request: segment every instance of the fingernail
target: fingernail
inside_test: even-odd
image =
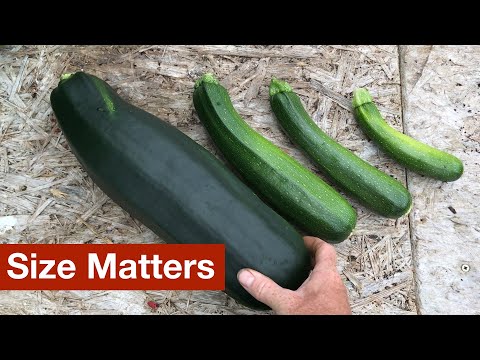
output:
[[[249,271],[245,269],[243,269],[239,271],[237,277],[239,281],[243,286],[248,288],[249,287],[253,284],[254,280],[255,279],[253,274]]]

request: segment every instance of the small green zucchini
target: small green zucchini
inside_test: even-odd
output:
[[[283,151],[252,129],[240,116],[234,108],[226,89],[210,74],[205,74],[196,84],[193,97],[194,105],[199,117],[217,146],[223,154],[253,190],[282,215],[310,235],[319,237],[327,241],[336,243],[345,240],[351,233],[356,223],[356,212],[346,200],[330,186]]]
[[[409,212],[412,205],[411,195],[401,183],[368,163],[335,141],[319,128],[307,113],[298,96],[292,89],[288,83],[274,78],[271,82],[270,89],[270,101],[274,113],[289,138],[301,148],[305,154],[311,158],[333,182],[360,201],[363,205],[381,215],[391,218],[397,218]]]
[[[420,142],[396,130],[385,122],[373,101],[371,96],[366,89],[361,88],[354,91],[353,104],[355,116],[361,127],[368,137],[374,141],[383,151],[400,164],[409,169],[422,175],[444,181],[453,181],[458,179],[463,173],[463,164],[459,158]]]

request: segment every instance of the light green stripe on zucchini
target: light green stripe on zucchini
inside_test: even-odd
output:
[[[99,78],[93,77],[93,81],[96,87],[100,93],[105,104],[105,107],[108,112],[113,113],[115,110],[115,106],[112,98],[107,87],[105,82],[101,81]],[[60,80],[59,85],[64,83],[74,76],[76,74],[72,73],[65,73],[60,76]]]
[[[112,98],[106,85],[106,83],[95,77],[93,77],[93,78],[95,85],[99,91],[106,106],[106,109],[112,114],[115,110],[115,106]]]

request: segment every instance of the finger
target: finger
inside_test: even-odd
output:
[[[240,283],[253,297],[267,305],[274,310],[276,310],[278,305],[289,301],[289,290],[283,288],[277,284],[270,278],[252,269],[243,269],[238,272],[237,277]]]
[[[314,258],[315,263],[314,267],[322,269],[336,268],[336,252],[334,247],[330,244],[316,237],[306,236],[303,238],[306,247],[312,254]]]

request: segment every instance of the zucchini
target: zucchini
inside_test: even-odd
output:
[[[356,212],[343,197],[321,179],[255,131],[241,118],[234,108],[226,89],[210,74],[205,74],[196,84],[193,97],[194,105],[199,117],[217,146],[226,158],[255,192],[261,196],[276,209],[279,213],[309,234],[330,242],[340,242],[346,239],[352,231],[356,223]]]
[[[297,289],[310,274],[310,256],[303,243],[301,235],[285,220],[265,204],[219,160],[201,146],[173,126],[121,99],[107,83],[96,77],[82,72],[65,75],[51,94],[51,104],[59,124],[74,154],[93,180],[111,199],[169,243],[190,244],[226,244],[226,265],[225,291],[239,302],[253,308],[268,309],[265,305],[257,301],[243,289],[236,277],[238,271],[245,267],[253,268],[270,277],[282,286],[291,289]]]
[[[310,157],[333,182],[357,199],[365,206],[379,214],[391,218],[397,218],[409,212],[412,205],[411,195],[401,183],[368,163],[335,141],[319,128],[310,117],[303,106],[299,97],[286,82],[273,78],[270,87],[270,102],[274,113],[289,138],[300,147],[306,155]]]
[[[354,111],[356,118],[365,134],[376,143],[383,151],[397,162],[407,168],[422,175],[448,182],[456,180],[463,174],[463,164],[460,159],[450,154],[446,153],[414,139],[396,130],[385,122],[373,101],[372,98],[366,89],[361,88],[354,91],[353,102]]]

